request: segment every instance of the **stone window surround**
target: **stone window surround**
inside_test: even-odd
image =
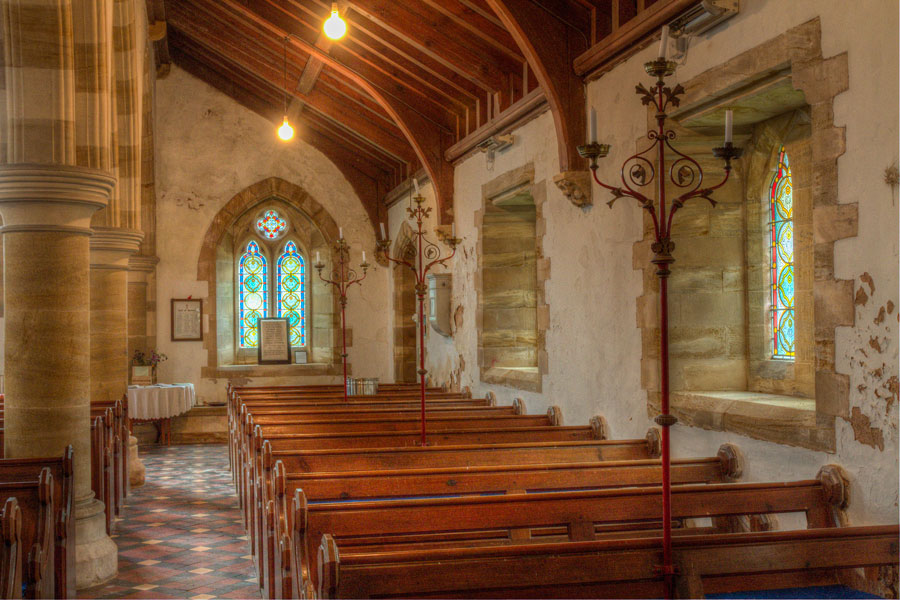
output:
[[[794,88],[803,92],[810,109],[813,175],[814,297],[815,329],[815,399],[809,400],[749,392],[705,392],[676,394],[672,398],[672,411],[681,424],[719,431],[729,431],[773,442],[831,452],[835,451],[834,417],[849,417],[849,376],[835,371],[835,327],[854,326],[853,281],[834,279],[834,241],[858,235],[858,203],[839,204],[837,180],[837,160],[845,151],[844,128],[833,126],[833,98],[850,87],[846,52],[827,59],[822,56],[820,19],[816,18],[794,28],[705,72],[682,84],[686,91],[682,103],[691,104],[705,97],[726,96],[756,74],[777,70],[788,61]],[[637,304],[636,317],[644,339],[658,339],[658,288],[655,282],[655,267],[644,259],[650,255],[648,230],[645,226],[645,239],[634,244],[634,265],[643,270],[644,291]],[[659,415],[659,368],[658,355],[644,343],[641,386],[648,393],[648,415]]]
[[[474,217],[477,237],[475,252],[478,259],[478,275],[475,280],[477,302],[476,319],[476,328],[478,335],[478,360],[480,379],[483,383],[494,384],[541,393],[543,376],[548,373],[548,356],[546,350],[546,334],[549,327],[549,307],[546,303],[546,284],[550,277],[550,259],[544,256],[544,239],[547,229],[544,213],[544,206],[547,196],[547,181],[534,182],[534,163],[529,163],[523,166],[503,174],[482,186],[482,207],[474,213]],[[513,370],[493,369],[486,369],[483,360],[484,350],[482,337],[484,317],[483,294],[483,254],[482,234],[484,225],[485,205],[493,198],[508,190],[529,184],[529,191],[534,202],[536,211],[535,233],[536,273],[537,378]]]
[[[394,332],[394,359],[393,364],[395,381],[399,382],[406,381],[413,382],[418,381],[417,369],[418,351],[418,333],[414,335],[412,346],[403,343],[404,324],[411,322],[410,315],[403,315],[401,297],[404,293],[408,294],[414,307],[416,306],[415,291],[415,277],[406,265],[394,264],[392,274],[394,302],[393,308],[394,318],[393,328]],[[408,222],[403,220],[393,242],[391,253],[395,259],[399,260],[404,258],[412,262],[416,260],[415,234]],[[424,330],[427,338],[428,329]],[[403,321],[410,318],[409,322]]]
[[[217,297],[216,262],[218,245],[230,226],[249,209],[271,198],[280,199],[306,214],[326,239],[329,245],[338,239],[339,229],[337,223],[324,207],[299,186],[277,177],[269,177],[249,186],[232,197],[214,217],[204,237],[198,262],[197,281],[207,281],[208,289],[204,310],[212,324],[217,323]],[[208,355],[207,366],[201,367],[201,378],[213,378],[302,376],[341,376],[341,362],[277,365],[222,365],[218,364],[217,339],[217,328],[213,326],[204,335],[203,346]],[[332,357],[340,357],[340,341],[339,306],[334,299]],[[348,347],[351,343],[352,333],[348,327]]]
[[[285,208],[279,205],[278,198],[271,198],[258,206],[256,211],[241,216],[235,224],[235,230],[241,232],[234,242],[234,320],[235,324],[233,329],[236,358],[236,365],[255,364],[257,348],[243,348],[239,346],[239,328],[237,323],[239,312],[239,268],[240,258],[250,241],[255,241],[260,248],[260,253],[266,258],[268,316],[273,317],[277,312],[277,302],[276,293],[277,261],[285,245],[291,240],[295,243],[305,263],[307,328],[305,345],[292,347],[290,351],[312,348],[313,328],[310,327],[313,310],[312,285],[312,263],[310,256],[308,236],[294,226],[295,220],[280,214],[288,223],[287,229],[276,240],[265,238],[256,228],[256,221],[266,210],[274,208],[284,214]]]

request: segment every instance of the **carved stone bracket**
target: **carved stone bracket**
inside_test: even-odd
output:
[[[560,173],[553,178],[553,182],[574,205],[579,207],[592,206],[592,195],[591,172],[586,171],[567,171]]]

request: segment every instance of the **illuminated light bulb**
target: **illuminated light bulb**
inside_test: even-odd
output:
[[[278,128],[277,133],[280,139],[287,141],[291,139],[294,134],[294,130],[289,123],[287,118],[285,115],[282,125]]]
[[[324,31],[327,37],[334,40],[340,39],[346,34],[347,28],[346,22],[339,16],[337,4],[333,2],[331,16],[324,22]]]

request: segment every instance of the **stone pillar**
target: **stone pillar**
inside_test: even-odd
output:
[[[105,205],[115,181],[110,175],[90,169],[64,165],[34,165],[13,164],[0,166],[0,205],[5,261],[5,316],[6,337],[5,344],[6,383],[4,449],[6,457],[36,457],[59,456],[70,443],[75,449],[74,493],[76,528],[76,581],[79,588],[102,583],[115,575],[117,570],[117,547],[105,532],[104,504],[95,498],[91,488],[90,409],[90,335],[89,243],[91,214]]]
[[[127,321],[127,354],[129,359],[137,349],[146,352],[151,349],[148,343],[148,279],[154,271],[158,258],[140,255],[131,255],[128,264]],[[138,440],[133,436],[129,436],[129,457],[128,468],[129,484],[133,487],[142,486],[145,480],[145,468],[139,458],[138,451]]]
[[[117,547],[105,532],[104,506],[92,493],[90,471],[90,433],[89,240],[92,215],[108,204],[115,181],[102,163],[103,152],[84,152],[94,143],[104,143],[95,136],[76,136],[76,124],[81,121],[83,134],[101,126],[109,114],[90,124],[77,118],[80,109],[89,106],[93,112],[99,104],[75,93],[84,83],[82,76],[104,79],[106,74],[94,59],[76,62],[74,23],[71,0],[2,0],[2,27],[6,97],[4,166],[0,166],[0,210],[6,266],[6,337],[4,346],[6,375],[5,453],[14,457],[59,456],[69,443],[75,448],[74,509],[76,536],[76,587],[101,584],[117,572]],[[80,51],[90,54],[100,29],[93,29],[79,40]],[[79,0],[79,11],[87,1]]]

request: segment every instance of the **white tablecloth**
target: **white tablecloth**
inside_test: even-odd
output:
[[[128,408],[131,419],[161,419],[170,418],[185,413],[195,405],[195,393],[193,383],[180,383],[178,384],[160,384],[148,386],[129,386],[127,393],[128,397]]]

